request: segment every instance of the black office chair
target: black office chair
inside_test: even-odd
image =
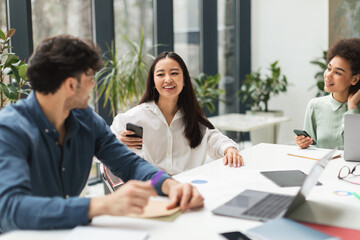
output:
[[[120,187],[124,183],[122,179],[114,175],[106,166],[101,163],[100,164],[100,171],[102,179],[105,185],[105,194],[111,193],[113,192]]]

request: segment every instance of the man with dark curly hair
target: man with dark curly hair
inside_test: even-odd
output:
[[[360,39],[356,38],[344,39],[339,41],[328,50],[327,57],[328,66],[324,73],[324,81],[325,85],[324,90],[330,94],[326,96],[312,99],[308,104],[306,111],[304,125],[304,129],[309,133],[311,137],[297,136],[295,138],[297,145],[302,148],[306,148],[315,141],[317,147],[330,149],[334,148],[343,149],[344,145],[343,132],[344,134],[344,114],[358,114],[360,109],[360,55]]]
[[[203,207],[203,198],[196,188],[189,184],[181,184],[132,152],[115,137],[103,119],[96,114],[88,105],[91,91],[94,86],[94,75],[102,65],[100,50],[92,43],[65,34],[44,40],[30,58],[27,74],[34,91],[27,98],[5,108],[0,113],[0,232],[18,229],[38,229],[71,228],[75,226],[89,224],[92,218],[101,215],[126,215],[130,213],[141,214],[150,197],[159,194],[169,196],[170,201],[167,207],[172,208],[178,205],[183,209]],[[100,197],[88,198],[77,197],[86,184],[92,164],[93,155],[97,157],[116,175],[127,182],[112,194]]]

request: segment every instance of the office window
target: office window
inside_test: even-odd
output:
[[[31,0],[32,12],[32,23],[33,31],[34,49],[45,38],[61,34],[68,34],[82,38],[91,39],[91,13],[90,0]]]
[[[173,0],[174,31],[174,51],[180,55],[184,60],[189,70],[191,77],[197,77],[199,73],[200,69],[200,41],[199,6],[199,0]]]
[[[150,50],[150,53],[153,53],[153,5],[152,0],[114,0],[115,36],[116,47],[119,55],[121,55],[129,51],[130,49],[123,36],[126,36],[131,42],[139,43],[141,34],[141,29],[144,28],[144,44],[145,50]]]
[[[0,29],[5,33],[7,31],[6,22],[6,6],[5,1],[7,0],[0,0]]]
[[[219,102],[219,114],[223,114],[231,112],[234,103],[232,103],[234,100],[233,96],[236,89],[233,88],[234,84],[234,63],[235,59],[234,50],[235,41],[234,36],[234,0],[218,0],[218,41],[218,71],[221,76],[219,87],[226,90],[226,103],[222,102]]]
[[[91,0],[61,0],[63,1],[55,0],[31,0],[32,14],[33,41],[35,50],[39,43],[46,38],[62,34],[67,34],[86,39],[92,39],[91,20]],[[92,97],[89,102],[93,105],[95,99]]]
[[[46,38],[61,34],[69,34],[78,37],[88,39],[92,39],[91,22],[91,0],[31,0],[32,14],[32,22],[33,34],[34,50],[40,42]],[[89,180],[93,179],[94,180],[99,179],[99,175],[96,163],[94,162],[89,176]],[[91,105],[94,102],[93,98],[90,101]]]

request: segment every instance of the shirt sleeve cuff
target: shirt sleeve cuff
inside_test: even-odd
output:
[[[89,210],[90,198],[74,198],[74,203],[71,208],[72,214],[74,217],[73,219],[79,218],[76,220],[79,221],[75,224],[73,225],[86,225],[90,224],[92,220],[90,218],[89,220],[88,214]]]
[[[235,144],[236,145],[229,143],[225,144],[223,144],[220,149],[221,153],[220,151],[220,155],[222,156],[226,155],[224,154],[226,149],[230,147],[232,147],[238,150],[239,152],[239,149],[237,145]]]
[[[155,189],[160,196],[167,196],[162,192],[161,187],[163,183],[166,179],[171,178],[168,174],[164,173],[163,173],[160,179],[154,186]]]

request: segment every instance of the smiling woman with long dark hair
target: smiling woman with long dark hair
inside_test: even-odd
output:
[[[173,52],[163,52],[155,59],[150,68],[145,91],[138,105],[125,113],[117,115],[113,122],[111,129],[119,139],[136,153],[163,170],[170,174],[176,174],[181,172],[204,164],[207,154],[214,159],[223,157],[225,165],[229,165],[238,167],[243,165],[243,160],[240,154],[239,156],[237,144],[217,130],[207,119],[201,109],[194,92],[188,70],[184,62],[179,55]],[[143,126],[143,138],[129,137],[133,132],[128,131],[124,128],[128,122]],[[137,149],[142,146],[141,150]]]

